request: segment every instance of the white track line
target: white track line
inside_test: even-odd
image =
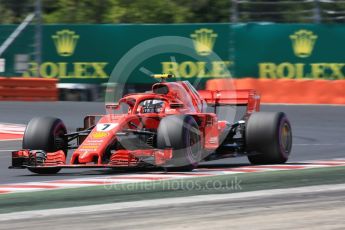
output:
[[[196,177],[193,175],[182,175],[174,176],[170,174],[129,174],[125,175],[120,175],[105,177],[84,178],[80,178],[65,180],[59,180],[40,182],[32,182],[20,183],[8,184],[0,185],[0,191],[6,191],[6,193],[21,192],[28,192],[46,190],[56,189],[73,188],[95,186],[104,186],[118,184],[138,183],[143,182],[151,182],[167,180],[176,179],[189,178]]]
[[[23,134],[25,130],[26,126],[27,125],[19,124],[8,124],[0,123],[0,133],[11,134]]]
[[[303,143],[301,144],[293,144],[293,146],[334,146],[341,145],[345,145],[345,143],[323,143],[307,144],[308,143],[304,144]]]
[[[15,139],[10,139],[0,140],[0,142],[13,141],[21,141],[22,139],[23,138],[19,138]]]

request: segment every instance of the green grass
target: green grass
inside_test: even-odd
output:
[[[196,195],[217,194],[241,192],[269,189],[273,189],[328,184],[334,184],[345,183],[345,167],[334,167],[328,168],[309,169],[290,171],[281,171],[227,175],[185,179],[164,181],[146,182],[101,186],[86,187],[73,189],[66,189],[45,191],[21,193],[7,194],[0,195],[0,213],[5,213],[19,211],[45,209],[68,207],[119,202],[134,201],[150,199],[189,196]]]

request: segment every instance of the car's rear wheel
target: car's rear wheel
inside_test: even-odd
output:
[[[29,122],[25,130],[23,141],[22,149],[38,150],[42,150],[46,152],[54,152],[62,149],[67,157],[67,139],[64,135],[67,133],[66,128],[64,124],[60,119],[51,117],[35,117]],[[32,172],[40,174],[53,174],[59,172],[61,168],[27,168]]]
[[[157,146],[159,149],[172,148],[173,150],[173,154],[172,158],[165,166],[166,169],[170,171],[189,171],[197,167],[199,161],[201,160],[202,154],[201,136],[198,124],[192,116],[188,115],[172,115],[166,117],[161,120],[157,132]]]
[[[250,154],[254,154],[248,156],[249,161],[253,164],[278,164],[285,163],[288,159],[291,151],[292,145],[292,137],[291,126],[289,121],[284,113],[280,112],[256,112],[251,115],[248,120],[246,125],[245,136],[246,149]]]

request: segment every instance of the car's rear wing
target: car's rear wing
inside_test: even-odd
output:
[[[260,110],[260,95],[254,90],[248,89],[250,90],[244,89],[240,90],[198,90],[199,95],[205,100],[209,107],[210,106],[215,106],[213,107],[230,105],[241,106],[247,106],[247,112],[249,113]]]

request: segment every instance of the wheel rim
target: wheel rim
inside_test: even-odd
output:
[[[64,150],[65,146],[65,141],[64,134],[65,133],[61,132],[60,133],[56,135],[54,141],[54,145],[57,150],[61,150],[60,149]]]
[[[199,158],[200,150],[198,142],[199,142],[198,133],[197,134],[196,130],[193,129],[188,132],[187,137],[189,141],[188,140],[188,145],[187,152],[189,161],[193,164],[197,164],[200,159]]]
[[[57,126],[53,132],[54,132],[54,143],[55,151],[59,150],[63,150],[65,153],[65,154],[67,153],[66,144],[65,129],[60,125]]]
[[[284,122],[281,129],[280,136],[280,144],[281,148],[283,151],[284,155],[288,155],[291,149],[292,137],[290,125],[286,122]]]

